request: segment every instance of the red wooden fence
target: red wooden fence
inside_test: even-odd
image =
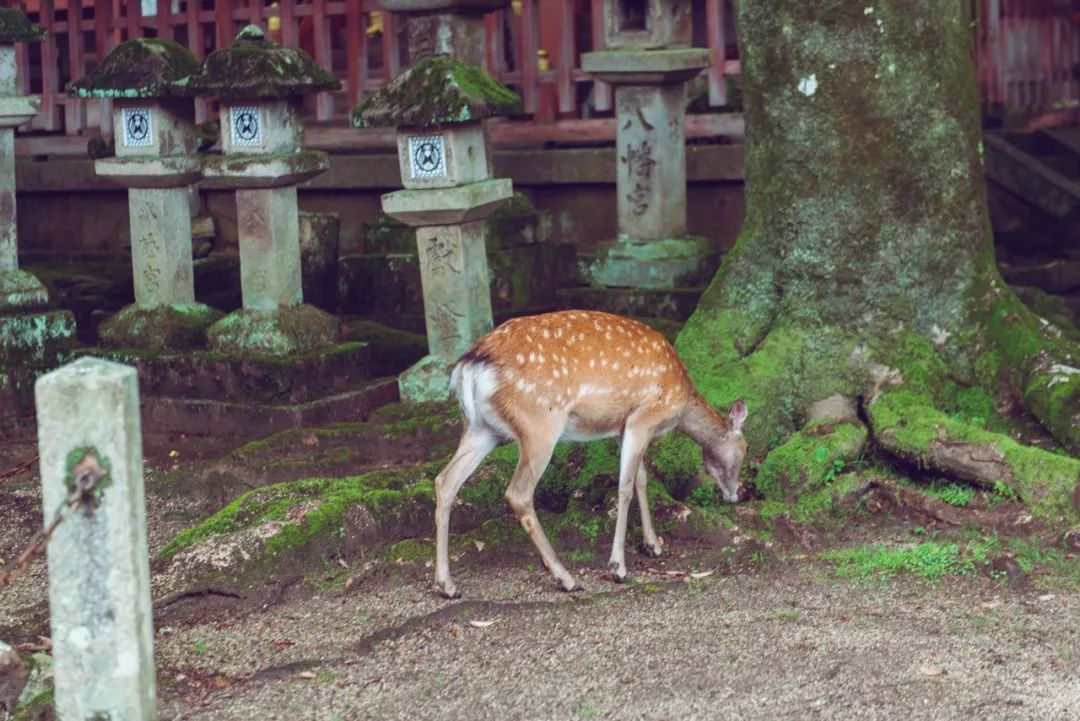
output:
[[[1080,110],[1080,3],[1073,0],[978,0],[976,34],[978,77],[984,107],[997,111],[1007,111],[1067,120]]]
[[[105,102],[76,100],[63,95],[63,84],[88,72],[116,43],[139,35],[168,37],[188,46],[201,60],[213,49],[229,44],[244,23],[258,23],[283,44],[304,47],[319,64],[341,77],[342,92],[318,94],[311,109],[317,121],[344,120],[354,104],[401,71],[403,41],[401,19],[378,8],[377,0],[62,0],[25,0],[6,3],[23,9],[50,32],[47,42],[19,48],[20,73],[25,90],[42,96],[42,112],[31,124],[34,129],[79,134],[86,128],[109,124]],[[539,123],[611,112],[611,89],[595,82],[580,69],[580,54],[599,47],[599,0],[514,0],[511,8],[490,14],[486,22],[489,44],[488,68],[497,79],[516,88],[522,94],[526,116]],[[721,106],[726,102],[725,75],[739,73],[729,0],[694,0],[698,44],[713,49],[714,64],[708,70],[710,105]],[[207,116],[205,102],[199,106],[200,117]]]
[[[320,64],[342,78],[342,92],[320,94],[312,102],[311,111],[317,121],[341,121],[364,95],[378,89],[401,70],[403,37],[401,19],[380,9],[375,0],[0,0],[23,8],[50,32],[47,42],[17,48],[24,91],[42,96],[42,111],[30,127],[76,135],[91,127],[110,132],[107,101],[79,101],[63,95],[63,84],[88,72],[116,43],[138,35],[167,36],[188,46],[201,59],[215,48],[229,43],[243,23],[259,23],[284,44],[305,47]],[[611,87],[595,82],[579,68],[581,53],[600,47],[600,0],[514,0],[511,8],[486,17],[491,74],[522,92],[527,119],[559,130],[546,136],[562,137],[564,127],[579,132],[581,125],[565,120],[611,114]],[[1080,12],[1077,0],[972,0],[976,15],[976,56],[980,89],[985,107],[1039,115],[1073,113],[1080,107]],[[732,18],[732,0],[693,0],[695,43],[713,50],[713,64],[707,71],[710,106],[723,106],[726,101],[725,78],[740,72]],[[198,104],[200,119],[208,116],[206,103]],[[606,124],[602,132],[614,136],[614,125]]]

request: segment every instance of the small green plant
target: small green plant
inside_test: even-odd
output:
[[[205,642],[201,641],[198,641],[193,644],[193,648],[194,652],[201,655],[207,653],[207,646]]]
[[[796,608],[780,608],[775,610],[774,615],[774,619],[781,621],[797,621],[801,616],[801,611]]]
[[[1004,502],[1019,502],[1020,498],[1018,492],[1011,485],[999,480],[995,482],[994,487],[987,498],[987,505],[992,508]]]
[[[715,486],[711,484],[705,484],[694,488],[691,492],[687,499],[691,504],[701,507],[711,508],[723,505],[716,497]]]
[[[864,582],[873,579],[887,581],[902,573],[934,583],[948,575],[962,575],[974,572],[975,564],[972,558],[962,553],[958,544],[942,544],[930,541],[916,546],[895,548],[881,544],[827,552],[820,557],[835,564],[834,572],[838,577],[851,579],[857,582]]]
[[[944,485],[935,484],[926,489],[925,493],[950,505],[957,506],[967,506],[975,497],[976,493],[975,489],[968,486],[964,486],[954,483],[949,483]]]
[[[595,555],[593,552],[584,550],[570,550],[565,553],[566,558],[570,561],[576,563],[581,563],[590,561],[594,559]]]
[[[830,485],[845,468],[845,461],[839,458],[834,460],[830,466],[826,470],[822,477],[823,482]]]

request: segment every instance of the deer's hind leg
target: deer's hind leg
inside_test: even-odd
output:
[[[642,527],[643,541],[639,549],[643,555],[653,558],[659,558],[662,554],[662,549],[652,523],[647,494],[647,476],[644,462],[643,460],[638,469],[635,484],[635,489],[638,500]]]
[[[524,529],[528,534],[541,555],[543,562],[564,591],[577,591],[582,589],[560,561],[542,529],[534,507],[534,495],[535,489],[550,460],[558,436],[540,438],[535,435],[519,438],[519,461],[512,480],[506,492],[506,498]]]
[[[436,503],[436,586],[440,594],[447,598],[455,598],[460,595],[450,577],[449,569],[448,546],[450,509],[459,490],[483,460],[497,444],[497,438],[487,427],[468,425],[462,435],[458,448],[450,462],[435,479]]]

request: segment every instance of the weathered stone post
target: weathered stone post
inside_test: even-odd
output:
[[[468,64],[482,67],[486,67],[486,35],[483,15],[510,5],[510,0],[380,0],[380,6],[387,10],[404,16],[406,33],[406,64],[412,66],[424,58],[436,55],[447,55]]]
[[[714,254],[704,239],[686,237],[685,82],[709,65],[709,50],[690,47],[691,35],[690,4],[674,0],[603,0],[605,50],[583,54],[581,67],[595,78],[615,86],[618,214],[620,236],[603,248],[585,270],[595,284],[608,287],[673,288],[702,283],[713,270],[709,261]]]
[[[134,368],[98,359],[84,358],[41,377],[36,384],[38,431],[45,522],[49,524],[60,506],[74,491],[77,474],[88,471],[103,474],[91,497],[59,524],[48,546],[51,634],[55,664],[55,707],[59,719],[109,719],[113,721],[145,721],[157,717],[148,553],[146,542],[141,434],[137,377]]]
[[[476,67],[445,56],[435,56],[421,61],[354,109],[353,122],[357,127],[396,126],[401,177],[405,189],[382,196],[384,213],[417,229],[417,233],[429,354],[399,377],[401,396],[411,401],[444,400],[449,396],[449,372],[460,355],[493,326],[484,221],[498,205],[513,195],[510,179],[493,179],[484,118],[516,112],[520,99]]]
[[[135,301],[100,326],[101,344],[110,347],[136,347],[157,350],[177,350],[204,346],[206,329],[223,314],[195,300],[190,216],[188,197],[190,185],[201,177],[192,99],[175,97],[172,84],[200,70],[198,60],[184,47],[166,39],[140,38],[119,44],[90,75],[67,86],[68,95],[84,98],[112,98],[116,156],[95,160],[95,171],[128,187],[129,214]]]
[[[39,110],[40,102],[38,98],[20,95],[14,42],[40,42],[46,38],[45,30],[30,22],[20,10],[12,8],[0,8],[0,313],[13,308],[42,307],[47,304],[47,292],[39,280],[29,273],[19,270],[17,244],[16,191],[14,139],[14,128],[30,120]]]
[[[233,355],[283,355],[308,352],[336,343],[340,334],[337,318],[302,301],[297,184],[322,172],[328,167],[327,153],[302,149],[303,123],[298,100],[302,94],[339,89],[339,81],[322,69],[302,49],[284,48],[265,38],[261,28],[249,25],[239,33],[233,45],[210,53],[199,72],[181,83],[185,95],[218,97],[221,101],[222,155],[205,160],[203,174],[217,186],[236,189],[243,308],[215,323],[208,332],[210,349]]]
[[[33,411],[32,391],[34,379],[40,372],[56,366],[72,349],[75,339],[75,318],[69,311],[48,311],[48,291],[35,276],[18,267],[14,128],[30,120],[38,111],[39,99],[20,95],[14,42],[40,42],[46,36],[43,29],[31,23],[20,10],[0,7],[0,424]]]

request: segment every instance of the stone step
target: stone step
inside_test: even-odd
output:
[[[78,355],[91,355],[134,366],[139,372],[141,396],[215,400],[220,399],[233,403],[303,403],[341,392],[355,384],[369,380],[371,349],[366,343],[346,342],[311,354],[278,358],[259,357],[235,358],[204,351],[169,354],[160,354],[127,349],[114,350],[95,347],[78,350]]]
[[[311,427],[346,421],[365,421],[377,408],[399,401],[397,377],[386,377],[357,384],[343,391],[302,403],[242,402],[203,398],[189,398],[162,396],[142,398],[144,427],[155,432],[162,432],[255,438],[292,428]]]

